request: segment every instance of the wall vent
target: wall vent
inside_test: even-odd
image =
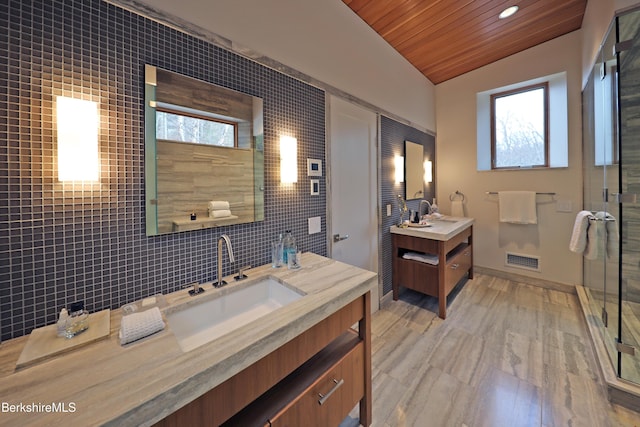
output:
[[[511,253],[507,252],[506,255],[506,265],[512,267],[530,270],[536,271],[540,271],[539,258],[534,256]]]

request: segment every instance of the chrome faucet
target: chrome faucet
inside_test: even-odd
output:
[[[213,287],[219,288],[227,284],[222,278],[222,251],[223,243],[226,243],[229,260],[232,264],[235,261],[232,247],[230,239],[228,235],[224,234],[218,239],[217,276],[217,281],[213,283]]]
[[[430,203],[426,200],[424,200],[424,199],[420,201],[419,208],[419,216],[421,220],[423,215],[428,215],[432,213],[432,207]],[[422,207],[426,204],[426,210]]]

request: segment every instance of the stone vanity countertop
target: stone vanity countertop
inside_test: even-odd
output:
[[[121,309],[111,311],[111,333],[108,339],[91,344],[37,365],[15,372],[15,365],[28,336],[0,343],[0,425],[25,426],[77,425],[148,426],[162,419],[262,358],[377,285],[376,273],[306,252],[302,257],[300,270],[274,269],[267,265],[245,271],[248,278],[239,282],[227,277],[229,285],[217,290],[209,284],[202,285],[206,292],[196,297],[189,296],[186,289],[165,296],[167,308],[216,293],[227,293],[237,286],[270,276],[304,292],[304,297],[234,331],[188,352],[183,352],[168,325],[159,333],[123,347],[119,343],[118,334],[121,317]]]
[[[474,222],[474,218],[444,216],[439,219],[428,220],[430,226],[424,227],[411,226],[404,228],[393,225],[390,228],[390,232],[394,234],[399,234],[416,237],[442,241],[447,241],[463,230],[471,226]]]

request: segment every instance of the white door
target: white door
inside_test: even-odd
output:
[[[329,125],[330,129],[329,158],[329,239],[330,256],[334,259],[374,272],[378,272],[378,229],[377,206],[377,117],[376,113],[332,96],[329,101]],[[379,304],[379,290],[377,286],[372,292],[372,306],[375,311]]]

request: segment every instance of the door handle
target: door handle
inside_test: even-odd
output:
[[[340,234],[334,234],[333,237],[333,241],[336,242],[337,242],[348,239],[349,237],[349,235],[340,236]]]

